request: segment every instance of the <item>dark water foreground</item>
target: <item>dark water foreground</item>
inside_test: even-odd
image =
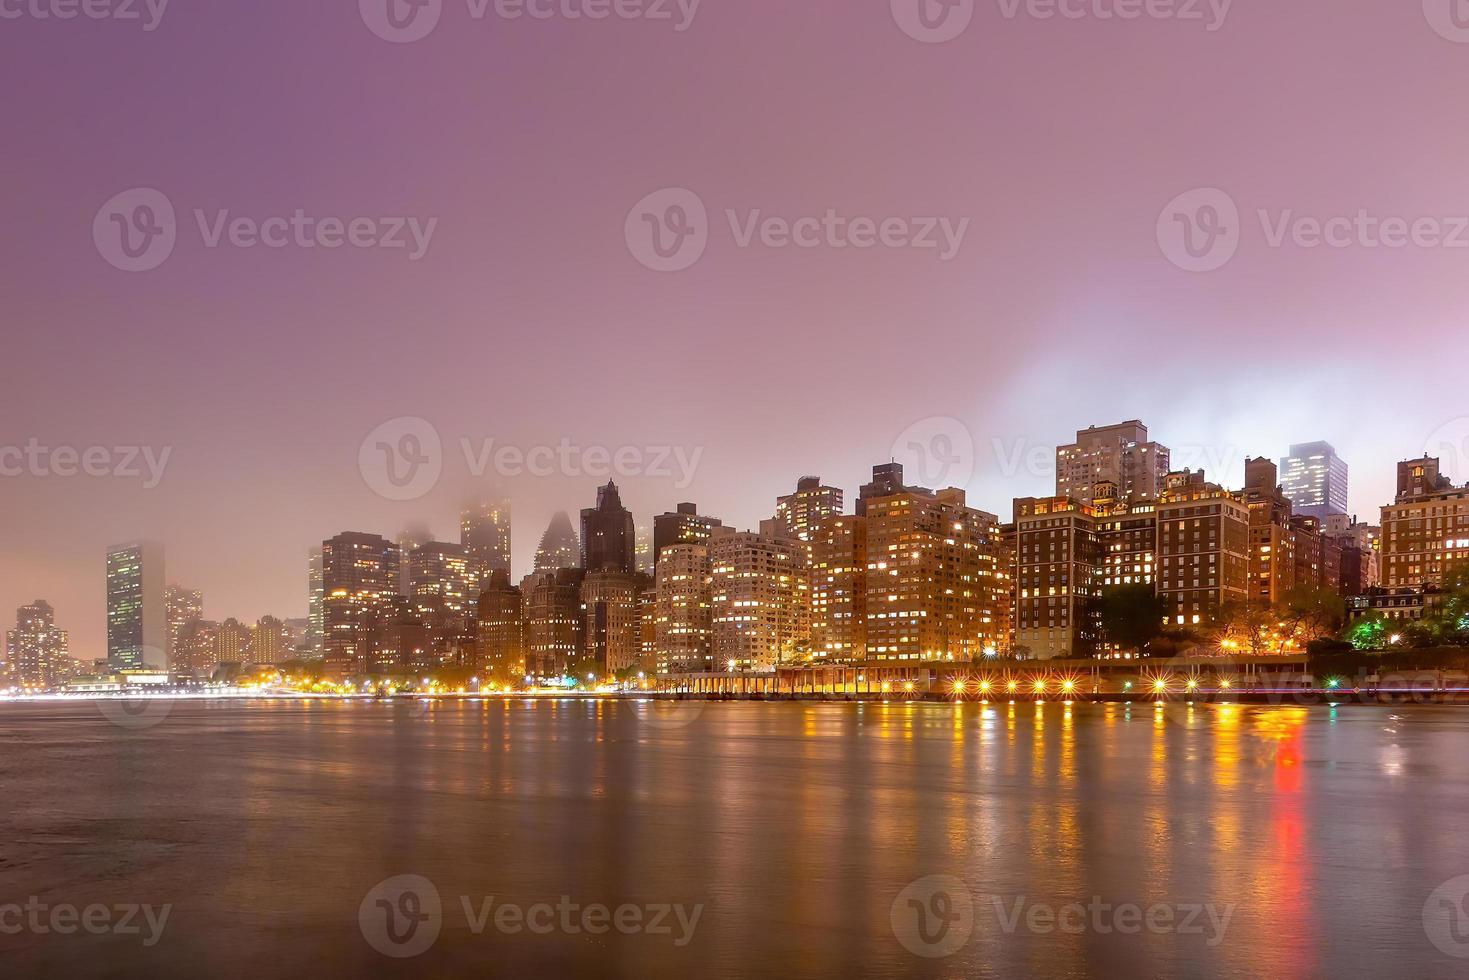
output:
[[[568,700],[512,703],[178,702],[165,714],[106,716],[95,703],[0,705],[0,967],[7,976],[127,977],[422,976],[828,977],[882,976],[1457,977],[1469,974],[1469,713],[1457,708],[971,704],[607,703]]]

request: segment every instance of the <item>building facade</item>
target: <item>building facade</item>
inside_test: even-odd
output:
[[[1348,513],[1348,467],[1329,443],[1322,442],[1291,445],[1289,454],[1280,460],[1279,471],[1283,492],[1290,500],[1297,515],[1314,517],[1324,522],[1329,515],[1344,515]]]
[[[323,589],[324,669],[328,676],[339,678],[367,672],[371,631],[370,617],[374,610],[398,592],[401,576],[399,547],[381,536],[362,532],[344,532],[322,543]]]
[[[721,528],[714,533],[709,546],[711,571],[711,642],[714,665],[728,669],[764,671],[808,657],[810,638],[809,572],[804,543],[791,539]]]
[[[709,544],[675,544],[664,549],[656,568],[655,668],[659,673],[708,671],[714,669],[712,634],[711,558]]]
[[[54,611],[48,602],[39,599],[17,609],[15,627],[6,633],[6,685],[27,688],[45,689],[61,684],[69,673],[70,662],[68,633],[56,627]]]
[[[1469,484],[1457,487],[1441,472],[1439,458],[1425,457],[1398,463],[1397,494],[1393,503],[1382,508],[1381,543],[1381,584],[1390,591],[1441,586],[1445,572],[1452,566],[1469,560]]]
[[[168,622],[165,594],[164,555],[162,545],[148,542],[133,542],[108,549],[106,565],[108,663],[113,670],[167,670]]]
[[[1116,487],[1119,501],[1130,502],[1155,498],[1162,492],[1167,475],[1171,469],[1171,453],[1167,447],[1149,440],[1147,427],[1137,419],[1117,424],[1077,431],[1075,443],[1058,447],[1056,451],[1056,498],[1071,498],[1084,505],[1091,506],[1094,487],[1099,483],[1110,483]]]
[[[840,662],[859,662],[867,659],[867,522],[865,517],[835,515],[819,520],[811,531],[808,545],[811,557],[812,658]]]

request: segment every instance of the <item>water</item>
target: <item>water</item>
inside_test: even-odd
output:
[[[157,938],[138,912],[139,933],[40,933],[0,909],[0,962],[12,976],[624,976],[628,977],[1081,976],[1195,977],[1464,976],[1469,938],[1469,842],[1469,710],[1449,707],[1169,707],[1108,705],[720,704],[650,707],[578,701],[407,704],[180,702],[157,724],[125,716],[122,728],[85,703],[0,705],[0,783],[6,795],[0,844],[0,905],[38,899],[43,917],[59,906],[148,906],[172,906]],[[406,941],[428,947],[408,960],[382,956],[390,909],[400,939],[431,896],[372,889],[399,874],[428,879],[441,904]],[[623,911],[626,931],[585,932],[580,910]],[[550,932],[497,930],[494,915],[508,902]],[[664,932],[643,932],[662,906]]]

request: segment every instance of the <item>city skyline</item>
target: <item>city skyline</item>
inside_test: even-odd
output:
[[[500,527],[493,533],[502,540],[512,538],[509,514],[511,507],[511,498],[498,491],[483,501],[459,501],[455,527],[445,541],[436,536],[436,529],[415,515],[407,519],[403,530],[396,534],[386,533],[382,536],[391,544],[395,544],[400,569],[393,585],[401,594],[411,596],[418,591],[409,571],[420,546],[427,546],[435,558],[422,557],[423,561],[435,561],[441,564],[445,553],[469,555],[458,542],[465,535],[474,536],[475,532],[467,516],[471,511],[482,506],[491,508],[504,515]],[[162,646],[171,657],[177,632],[183,621],[176,622],[172,606],[175,592],[180,591],[194,596],[200,611],[196,616],[216,628],[220,621],[254,623],[259,619],[279,616],[292,621],[299,619],[310,620],[311,612],[308,593],[299,593],[294,602],[287,601],[278,606],[243,615],[219,615],[219,607],[231,608],[238,603],[230,599],[214,605],[205,616],[203,609],[203,590],[190,590],[180,586],[170,564],[166,575],[168,588],[163,589],[158,580],[153,581],[152,589],[160,594],[153,597],[154,616],[167,614],[167,621],[161,624],[167,633]],[[727,524],[725,528],[738,531],[747,528],[799,537],[796,533],[782,529],[782,516],[789,501],[802,499],[802,491],[831,494],[838,502],[845,493],[849,502],[843,513],[850,515],[854,510],[861,511],[862,498],[839,487],[827,488],[820,477],[805,476],[791,482],[796,485],[794,494],[789,485],[771,498],[766,513],[773,516],[763,516],[759,502],[747,501],[742,509],[754,512],[754,518],[747,524]],[[1242,461],[1244,474],[1236,486],[1225,485],[1224,489],[1249,497],[1252,467],[1268,464],[1269,474],[1277,480],[1269,485],[1272,490],[1279,490],[1279,499],[1286,500],[1288,496],[1283,475],[1268,457],[1263,456]],[[640,523],[647,521],[656,525],[658,521],[668,521],[668,534],[675,534],[673,520],[688,522],[699,510],[697,505],[681,502],[670,507],[659,517],[650,520],[650,515],[635,511],[630,519]],[[1066,460],[1074,456],[1076,445],[1062,443],[1052,448],[1053,460],[1050,477],[1055,483],[1054,490],[1063,489]],[[511,581],[519,585],[532,573],[536,555],[532,554],[522,559],[514,558],[511,565]],[[1366,526],[1378,523],[1383,506],[1387,507],[1401,490],[1401,474],[1393,495],[1380,507],[1367,514],[1353,513],[1344,517],[1347,522],[1359,518]],[[475,578],[466,572],[464,583],[458,591],[462,597],[455,608],[472,607],[477,596]],[[1139,421],[1101,425],[1093,425],[1076,431],[1078,439],[1094,431],[1122,430],[1142,425]],[[1002,521],[1013,521],[1018,514],[1016,506],[1031,498],[1011,497],[1010,506],[1001,507],[992,512]],[[513,538],[519,543],[518,552],[523,552],[530,541],[538,539],[522,528]],[[68,622],[57,623],[73,635],[86,636],[86,624]],[[81,663],[96,659],[88,655],[86,648],[73,641],[73,654]],[[1441,476],[1457,488],[1463,481],[1451,472],[1445,471]],[[1171,448],[1160,439],[1147,445],[1158,446],[1164,456],[1168,456]],[[547,524],[553,530],[566,513],[558,511]],[[598,486],[595,492],[599,506],[609,487]],[[314,544],[307,549],[314,562],[320,549],[320,544]],[[952,434],[945,431],[945,424],[933,430],[941,438],[947,438]],[[1117,479],[1116,471],[1096,474],[1099,479]],[[611,489],[613,506],[621,506],[616,496],[618,489],[615,485]],[[170,549],[156,552],[155,560],[162,566],[162,554]],[[833,514],[830,504],[822,504],[822,513]],[[1317,442],[1303,444],[1307,447],[1330,446],[1325,443]],[[958,473],[968,472],[964,465],[951,466]],[[597,513],[596,508],[581,508],[584,515]],[[115,546],[114,550],[140,547],[136,544]],[[378,532],[343,531],[347,534],[366,534],[370,536]],[[159,543],[149,541],[141,546],[158,549]],[[700,516],[697,520],[718,523],[718,519]],[[1295,507],[1296,515],[1315,512]],[[1218,483],[1206,469],[1203,475],[1213,483]],[[412,511],[415,503],[411,502],[399,505]],[[921,452],[918,461],[921,468],[927,462]],[[884,466],[873,467],[874,478]],[[1090,508],[1091,501],[1083,496],[1082,503]],[[1344,532],[1348,525],[1333,529],[1337,533]],[[1048,490],[1038,495],[1044,499],[1053,491]],[[1267,594],[1273,601],[1280,597],[1273,592]],[[1302,444],[1292,444],[1292,451],[1302,448]],[[1353,489],[1354,499],[1361,494],[1361,490]],[[536,546],[537,554],[544,542],[539,540]],[[569,564],[579,566],[581,560],[578,555],[578,560]],[[1191,448],[1184,454],[1191,457],[1194,452]],[[987,510],[970,500],[970,505]],[[865,486],[860,478],[853,485],[860,485]],[[1141,432],[1147,437],[1147,428],[1143,426]],[[571,528],[572,537],[577,537],[575,529]],[[64,612],[57,615],[69,620]],[[1106,512],[1099,508],[1098,517]],[[1139,491],[1144,496],[1149,496],[1145,491]],[[17,601],[16,607],[24,605]]]

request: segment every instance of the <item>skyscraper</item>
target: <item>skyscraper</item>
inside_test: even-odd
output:
[[[1171,466],[1171,455],[1168,448],[1148,439],[1148,428],[1136,419],[1118,424],[1079,430],[1073,444],[1058,447],[1056,451],[1056,497],[1070,498],[1090,507],[1095,484],[1109,481],[1116,486],[1119,500],[1126,503],[1155,498],[1162,492]]]
[[[580,550],[577,537],[568,514],[563,511],[554,515],[542,537],[535,555],[533,568],[536,573],[551,571],[561,568],[573,568],[578,566],[580,559]]]
[[[399,577],[392,590],[404,596],[412,594],[411,567],[411,554],[416,548],[433,540],[432,533],[426,524],[416,522],[406,526],[400,533],[397,541]]]
[[[164,558],[162,546],[148,542],[133,542],[109,548],[106,564],[108,663],[114,670],[167,670],[168,625],[164,588]]]
[[[505,570],[495,569],[482,585],[477,604],[477,635],[476,642],[477,662],[481,670],[497,678],[499,682],[519,682],[526,674],[526,657],[523,622],[524,612],[521,590],[511,583]]]
[[[338,678],[367,670],[369,650],[369,614],[388,597],[396,593],[400,579],[399,547],[378,535],[358,532],[343,532],[322,544],[324,649],[326,673]]]
[[[1033,659],[1088,657],[1096,652],[1099,636],[1096,600],[1105,567],[1093,507],[1066,496],[1047,498],[1019,498],[1013,503],[1016,530],[1014,631],[1016,650]]]
[[[1289,498],[1296,514],[1325,520],[1329,515],[1344,515],[1348,513],[1348,467],[1328,442],[1313,442],[1291,446],[1289,454],[1280,460],[1279,469],[1281,483],[1285,496]]]
[[[313,548],[310,553],[308,564],[308,594],[309,608],[308,617],[307,648],[312,657],[321,657],[323,653],[324,637],[323,570],[322,548]]]
[[[469,503],[462,509],[460,543],[465,549],[469,564],[469,569],[477,591],[481,582],[488,582],[491,573],[496,570],[504,571],[508,576],[511,572],[512,553],[511,548],[511,505],[508,497]]]
[[[1008,571],[1000,566],[999,521],[995,515],[967,506],[965,491],[953,487],[938,491],[901,485],[902,474],[879,467],[874,470],[874,484],[893,482],[902,488],[879,494],[869,492],[864,504],[867,539],[866,653],[869,659],[907,659],[927,661],[970,661],[1007,645],[1004,593],[1009,589]],[[878,479],[886,471],[892,480]]]
[[[588,571],[582,582],[582,604],[586,658],[597,663],[604,676],[625,670],[639,668],[642,660],[641,614],[640,597],[646,586],[646,579],[638,573],[613,571]]]
[[[1382,508],[1381,554],[1380,563],[1382,583],[1389,591],[1441,585],[1445,571],[1457,563],[1469,561],[1469,483],[1457,488],[1440,470],[1440,460],[1432,456],[1398,463],[1397,493],[1394,503]]]
[[[171,670],[179,658],[179,643],[182,632],[188,623],[203,617],[203,595],[201,591],[187,589],[175,584],[169,586],[165,591],[165,602],[167,610],[168,636],[167,658]]]
[[[855,516],[831,516],[816,524],[808,545],[811,555],[812,657],[834,661],[860,661],[866,659],[867,564],[868,560],[866,518]]]
[[[775,515],[778,531],[783,536],[806,542],[811,542],[816,527],[822,520],[843,514],[844,493],[841,489],[823,485],[820,476],[807,476],[799,479],[795,493],[778,497]]]
[[[476,597],[467,549],[462,545],[431,541],[417,546],[408,556],[410,589],[408,594],[417,599],[430,598],[439,599],[452,627],[461,632],[466,628],[473,611]]]
[[[802,659],[809,653],[810,631],[809,571],[805,544],[797,540],[721,527],[715,531],[709,543],[711,582],[711,653],[716,669],[767,670]]]
[[[49,688],[60,682],[64,673],[68,656],[68,633],[55,627],[54,611],[48,603],[40,599],[17,610],[15,628],[7,631],[6,664],[11,683],[24,687]]]
[[[699,514],[695,503],[679,503],[675,510],[655,517],[653,527],[653,551],[655,564],[667,547],[677,544],[707,544],[713,529],[722,526],[722,521],[717,518]]]
[[[568,567],[535,573],[522,582],[521,589],[525,607],[526,674],[536,678],[561,678],[570,665],[582,657],[584,649],[584,619],[581,607],[581,589],[584,573],[580,568]]]
[[[706,671],[712,669],[711,628],[711,575],[710,550],[708,544],[675,544],[666,548],[658,561],[656,579],[655,647],[656,671],[663,672]]]
[[[581,530],[582,568],[588,571],[608,571],[631,572],[635,566],[635,529],[632,513],[623,506],[615,483],[610,482],[598,490],[596,507],[581,510]]]

